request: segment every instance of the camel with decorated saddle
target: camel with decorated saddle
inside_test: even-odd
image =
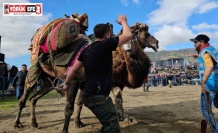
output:
[[[90,40],[85,34],[85,32],[88,28],[88,16],[85,14],[80,15],[74,14],[70,17],[56,19],[41,27],[32,38],[31,47],[31,65],[25,81],[24,94],[20,99],[18,113],[13,127],[22,127],[20,120],[22,110],[25,106],[27,99],[37,83],[41,78],[43,81],[43,86],[39,91],[30,98],[30,125],[33,127],[38,127],[35,114],[35,107],[38,100],[52,90],[55,89],[59,92],[63,93],[54,85],[57,79],[65,80],[66,76],[74,64],[82,50],[90,44]],[[133,35],[132,39],[128,43],[121,47],[118,47],[113,53],[113,69],[114,87],[120,87],[120,90],[116,89],[113,92],[116,98],[116,103],[120,103],[116,106],[122,105],[122,95],[121,91],[125,86],[133,88],[136,88],[141,86],[148,74],[151,63],[150,60],[143,50],[146,47],[153,48],[156,52],[158,48],[158,40],[149,34],[147,25],[145,24],[137,23],[131,27]],[[65,115],[65,120],[63,129],[63,133],[67,133],[71,116],[74,110],[74,105],[76,96],[81,84],[85,79],[84,69],[82,68],[79,73],[78,77],[72,81],[72,86],[65,92],[66,98],[66,104],[64,113]],[[81,107],[81,102],[77,102],[78,107]],[[120,107],[121,113],[123,113],[123,107]],[[80,122],[79,118],[77,122]]]

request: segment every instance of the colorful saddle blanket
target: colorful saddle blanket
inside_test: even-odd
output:
[[[47,24],[39,29],[36,33],[32,39],[32,48],[33,46],[31,53],[31,61],[32,63],[37,59],[39,52],[44,53],[48,53],[49,51],[50,48],[51,50],[52,51],[58,51],[62,49],[68,45],[69,43],[74,41],[74,40],[80,32],[80,25],[78,21],[74,19],[70,18],[62,19],[64,18],[60,18],[52,21]]]

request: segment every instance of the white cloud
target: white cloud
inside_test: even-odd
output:
[[[204,3],[204,0],[184,0],[180,1],[172,0],[165,0],[161,1],[158,1],[157,3],[160,7],[149,14],[149,23],[154,25],[171,24],[183,26],[186,26],[187,20],[187,19],[195,10],[197,8]]]
[[[200,6],[200,7],[198,11],[197,12],[197,13],[202,14],[207,12],[213,9],[218,7],[218,2],[213,1],[211,2],[204,4],[206,5]]]
[[[213,29],[218,30],[218,25],[217,24],[213,24],[201,23],[202,24],[194,25],[192,27],[193,29],[198,30],[206,30]]]
[[[14,17],[4,16],[0,15],[0,19],[1,21],[0,26],[1,30],[0,31],[0,35],[2,36],[1,47],[1,52],[4,53],[7,58],[11,58],[18,57],[20,56],[29,54],[28,47],[29,49],[31,39],[34,34],[38,28],[39,28],[44,24],[49,21],[49,19],[51,16],[51,14],[45,14],[41,17],[36,17],[18,16]],[[19,0],[20,3],[28,3],[28,1],[26,0]],[[2,4],[1,5],[0,10],[0,14],[3,14]],[[15,0],[8,0],[7,2],[11,3],[16,2]]]
[[[121,0],[121,2],[124,6],[128,6],[129,5],[128,0]]]
[[[120,0],[121,2],[124,6],[128,6],[129,4],[129,0]],[[140,3],[140,0],[132,0],[133,3],[138,4]]]
[[[140,0],[132,0],[134,3],[139,4],[140,2]]]
[[[211,39],[215,39],[218,38],[218,33],[216,32],[210,31],[212,30],[216,30],[218,29],[218,25],[216,24],[211,24],[203,23],[198,25],[190,26],[189,27],[188,22],[192,22],[191,17],[193,14],[198,13],[201,11],[201,13],[205,13],[215,8],[217,3],[218,2],[211,2],[211,0],[185,0],[181,1],[169,0],[158,0],[157,4],[160,6],[157,9],[152,11],[148,16],[149,17],[148,21],[151,28],[154,29],[154,35],[159,41],[160,50],[166,49],[166,46],[173,45],[177,44],[176,45],[189,42],[189,39],[196,36],[190,28],[201,31],[208,35]],[[206,5],[204,9],[202,8]]]
[[[159,41],[160,50],[166,49],[164,48],[169,45],[182,43],[187,42],[188,42],[190,38],[195,37],[195,36],[192,32],[192,31],[186,28],[182,28],[177,26],[174,26],[164,25],[160,30],[154,33],[154,35]]]

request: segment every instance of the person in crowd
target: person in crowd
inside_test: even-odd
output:
[[[158,72],[157,77],[157,85],[160,86],[162,85],[161,80],[161,76]]]
[[[187,73],[186,77],[187,79],[187,84],[191,84],[191,73],[189,73],[191,72]]]
[[[20,71],[17,72],[16,76],[15,76],[13,81],[12,84],[11,88],[13,91],[16,85],[16,98],[19,100],[23,94],[24,90],[24,85],[28,70],[27,72],[27,65],[25,64],[23,64]]]
[[[167,75],[169,86],[170,89],[172,86],[172,81],[173,77],[172,72],[169,72],[168,77]]]
[[[146,91],[149,92],[149,77],[147,77],[143,84],[143,91],[146,92]]]

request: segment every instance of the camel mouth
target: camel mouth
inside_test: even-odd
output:
[[[155,52],[158,52],[158,48],[160,48],[156,45],[158,44],[154,44],[152,45],[148,48],[152,48]]]
[[[157,48],[155,47],[150,47],[156,52],[158,52]]]

